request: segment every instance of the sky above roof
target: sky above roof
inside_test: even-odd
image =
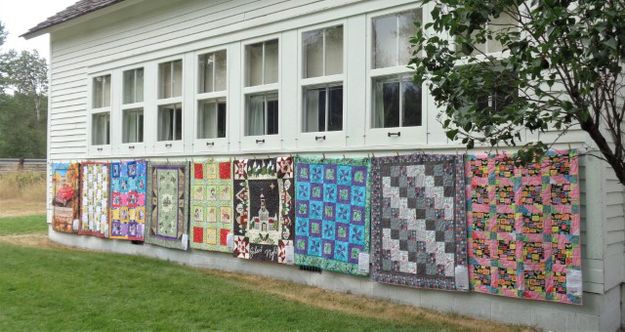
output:
[[[28,40],[19,37],[19,36],[46,19],[76,2],[78,0],[21,0],[17,1],[9,0],[0,0],[0,20],[5,26],[9,33],[7,40],[0,50],[5,51],[9,49],[24,50],[38,50],[41,55],[49,60],[49,39],[48,34]]]

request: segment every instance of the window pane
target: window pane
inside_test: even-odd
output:
[[[381,79],[376,81],[374,85],[375,89],[374,100],[374,119],[373,123],[375,128],[399,127],[399,88],[399,82],[395,79],[386,79]]]
[[[341,26],[326,29],[325,32],[326,36],[325,61],[326,68],[325,75],[329,75],[340,74],[343,72],[343,27]]]
[[[159,99],[172,98],[172,88],[171,90],[172,82],[172,66],[171,62],[159,64]]]
[[[262,59],[263,49],[263,43],[256,43],[258,44],[246,45],[246,86],[253,86],[260,85],[264,82],[262,81],[263,69]]]
[[[174,78],[173,87],[173,97],[180,97],[182,94],[182,62],[183,61],[179,60],[174,62],[174,69],[173,80]]]
[[[303,33],[304,69],[304,77],[307,78],[323,76],[323,30],[312,31]]]
[[[246,108],[246,135],[250,136],[259,135],[264,135],[264,126],[265,122],[264,111],[264,102],[265,98],[264,95],[251,95],[247,97]]]
[[[145,69],[141,68],[134,71],[136,71],[136,89],[135,87],[136,97],[135,102],[143,102],[144,100],[144,91],[143,87],[144,83],[144,70]]]
[[[227,61],[226,50],[220,51],[215,53],[215,91],[224,91],[228,88],[226,86],[227,80],[227,66],[226,59]]]
[[[338,131],[342,130],[343,110],[343,86],[337,86],[335,87],[329,87],[329,98],[328,103],[329,107],[328,114],[328,131]]]
[[[278,102],[278,98],[277,94],[267,96],[267,135],[278,134],[279,128],[278,130],[279,125]]]
[[[126,104],[141,102],[143,101],[143,69],[137,69],[133,70],[123,71],[123,103]]]
[[[199,55],[199,92],[203,93],[215,91],[213,89],[213,78],[214,58],[214,54],[209,54]]]
[[[135,88],[135,74],[134,70],[123,71],[123,104],[129,104],[134,102]]]
[[[93,80],[93,94],[92,96],[93,100],[92,104],[93,108],[110,107],[110,101],[111,97],[110,93],[111,85],[111,75],[105,75],[103,76],[95,77]]]
[[[218,138],[222,138],[226,137],[226,113],[227,109],[226,102],[219,102],[218,105]]]
[[[198,111],[198,139],[219,138],[225,137],[225,131],[226,101],[205,100],[207,101],[200,101]]]
[[[143,109],[132,109],[130,110],[124,110],[123,117],[123,143],[138,143],[143,142]]]
[[[325,118],[326,110],[325,112],[326,98],[326,87],[322,88],[317,88],[307,89],[305,92],[305,105],[304,112],[305,110],[304,119],[304,132],[312,132],[325,131]]]
[[[167,105],[159,106],[158,119],[158,140],[161,141],[180,140],[182,131],[182,109],[181,104],[176,104],[172,105]]]
[[[517,29],[515,28],[517,24],[513,17],[512,17],[506,13],[502,13],[498,18],[492,18],[491,22],[487,25],[487,29],[495,33],[499,33]],[[490,53],[503,51],[503,45],[498,41],[493,39],[486,42],[486,50]]]
[[[397,19],[396,15],[387,15],[389,16],[384,16],[373,19],[373,60],[374,68],[381,68],[395,66],[397,65]]]
[[[107,113],[92,114],[92,145],[106,145],[110,144],[110,115],[107,111]]]
[[[403,102],[403,122],[402,126],[422,126],[422,104],[421,102],[422,94],[421,88],[415,85],[410,78],[408,78],[402,82]]]
[[[410,39],[416,34],[416,28],[415,23],[417,20],[421,21],[421,10],[416,11],[411,11],[403,13],[398,16],[399,38],[399,61],[398,65],[408,65],[412,54],[412,47],[410,43]]]
[[[265,42],[265,69],[264,84],[274,83],[278,82],[278,65],[279,55],[278,40],[273,40],[271,41]]]

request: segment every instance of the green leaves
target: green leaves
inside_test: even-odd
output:
[[[522,160],[538,157],[548,146],[541,142],[528,143],[520,141],[525,132],[538,133],[553,129],[565,132],[575,124],[586,123],[582,128],[613,128],[610,141],[623,142],[621,123],[625,117],[623,110],[610,101],[618,100],[617,91],[625,90],[625,83],[620,81],[625,55],[625,2],[596,0],[574,1],[550,0],[533,0],[529,3],[515,0],[423,0],[435,4],[432,14],[433,21],[426,25],[425,32],[420,31],[412,42],[419,55],[414,57],[411,64],[415,70],[415,79],[429,83],[431,94],[444,115],[441,120],[450,140],[459,140],[470,148],[479,143],[495,146],[525,144],[521,154]],[[599,130],[591,130],[591,138],[599,143],[607,141]],[[439,37],[449,35],[448,39]]]

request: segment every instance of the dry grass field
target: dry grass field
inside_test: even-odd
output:
[[[19,216],[40,215],[45,214],[46,204],[46,177],[45,173],[39,172],[24,171],[22,172],[16,172],[0,173],[0,217],[12,217]]]

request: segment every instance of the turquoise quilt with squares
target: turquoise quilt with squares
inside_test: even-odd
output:
[[[360,270],[358,265],[360,253],[369,253],[370,211],[369,193],[370,189],[370,159],[313,159],[300,157],[296,161],[296,214],[295,237],[295,261],[297,265],[317,267],[326,270],[356,275],[368,275],[368,271]]]

